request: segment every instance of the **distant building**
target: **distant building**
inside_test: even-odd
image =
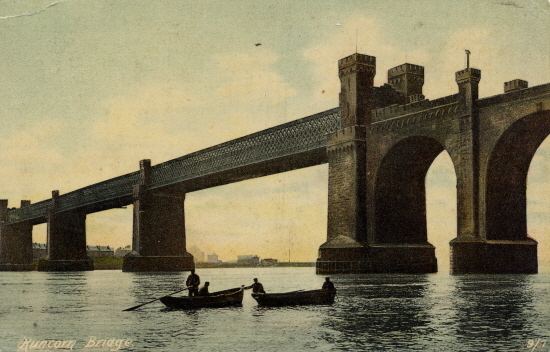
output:
[[[261,265],[264,266],[274,266],[278,264],[278,260],[273,258],[266,258],[261,260]]]
[[[87,251],[87,255],[90,257],[103,257],[114,256],[114,252],[112,248],[109,246],[102,246],[96,245],[98,246],[86,246]]]
[[[86,246],[87,255],[91,257],[97,257],[114,256],[114,250],[109,246]],[[47,244],[43,243],[33,243],[32,246],[33,256],[33,260],[37,260],[41,258],[45,258],[47,255]],[[117,254],[119,250],[123,251],[128,248],[128,252],[131,250],[129,245],[128,247],[117,249]]]
[[[116,257],[124,257],[124,256],[132,251],[131,245],[128,245],[124,247],[120,247],[115,250],[114,255]]]
[[[240,255],[242,256],[238,256],[237,261],[238,264],[253,265],[259,265],[260,261],[260,258],[256,255]]]
[[[207,255],[207,263],[221,263],[221,261],[219,259],[217,254],[213,253]]]
[[[205,261],[205,253],[198,248],[199,247],[192,245],[188,250],[189,253],[194,256],[194,261],[197,263],[201,263]]]
[[[47,256],[47,244],[43,243],[32,243],[33,260],[37,260],[41,258],[43,258]]]

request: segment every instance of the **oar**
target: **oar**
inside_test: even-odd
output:
[[[188,289],[189,288],[184,288],[184,289],[173,292],[169,294],[155,299],[145,303],[134,306],[124,310],[122,311],[132,311],[143,306],[156,301],[160,300],[160,298],[172,295],[183,291]]]

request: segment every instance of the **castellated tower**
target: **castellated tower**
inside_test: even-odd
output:
[[[422,94],[422,89],[424,82],[424,67],[415,64],[405,63],[388,70],[388,82],[394,89],[406,96],[407,102],[411,102],[421,100],[424,98]]]
[[[376,57],[355,53],[338,61],[339,76],[341,83],[341,91],[339,96],[342,118],[342,126],[346,127],[358,125],[365,125],[369,123],[370,110],[374,108],[374,90],[373,83],[376,70]]]

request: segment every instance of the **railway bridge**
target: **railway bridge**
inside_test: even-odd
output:
[[[469,66],[455,73],[458,93],[433,100],[426,99],[422,93],[424,70],[422,66],[406,63],[387,70],[387,84],[375,88],[376,57],[356,53],[338,61],[341,89],[338,107],[255,133],[155,165],[149,160],[140,161],[138,171],[120,176],[64,194],[54,190],[51,198],[33,204],[23,199],[19,208],[8,208],[8,200],[0,200],[0,270],[30,270],[32,266],[32,225],[47,223],[48,256],[39,262],[38,270],[48,271],[93,270],[93,262],[86,255],[86,215],[133,204],[133,252],[124,258],[123,271],[171,271],[188,270],[194,267],[193,258],[186,250],[184,205],[186,193],[220,185],[326,163],[329,170],[326,242],[319,247],[317,273],[382,272],[428,273],[438,271],[434,248],[427,240],[425,185],[425,176],[434,159],[444,150],[451,156],[457,180],[457,233],[451,244],[451,273],[537,273],[537,242],[528,236],[526,218],[526,180],[530,162],[538,147],[550,132],[550,83],[529,88],[526,81],[518,79],[504,83],[504,94],[479,99],[480,70]]]

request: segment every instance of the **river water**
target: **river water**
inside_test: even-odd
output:
[[[493,276],[485,275],[451,276],[447,274],[411,275],[333,275],[338,292],[335,304],[331,306],[259,309],[247,290],[242,307],[191,311],[166,311],[158,301],[133,312],[121,312],[126,308],[176,290],[182,286],[187,274],[140,274],[115,271],[95,271],[74,273],[0,272],[0,351],[33,350],[31,341],[50,340],[73,340],[75,351],[102,351],[117,350],[115,341],[100,343],[100,339],[125,339],[124,351],[404,351],[550,351],[550,274]],[[231,268],[231,269],[198,269],[202,281],[211,281],[211,292],[250,283],[253,277],[258,277],[268,292],[319,288],[325,278],[315,275],[314,268]]]

